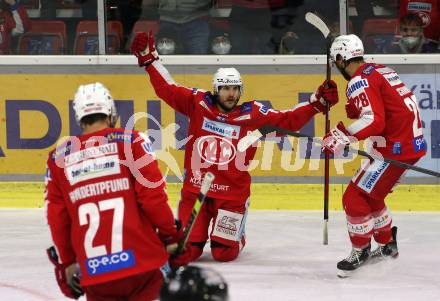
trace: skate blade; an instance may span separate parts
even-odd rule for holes
[[[337,276],[342,279],[351,277],[356,270],[349,271],[341,270],[338,269]]]

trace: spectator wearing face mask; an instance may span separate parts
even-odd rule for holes
[[[400,35],[401,37],[398,43],[394,43],[389,46],[385,48],[385,53],[399,53],[403,54],[426,53],[436,53],[438,48],[438,43],[435,42],[424,37],[423,28],[423,22],[419,15],[414,13],[410,13],[400,18]]]

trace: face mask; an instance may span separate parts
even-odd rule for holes
[[[231,48],[231,44],[229,40],[226,36],[219,36],[215,38],[214,38],[211,45],[211,49],[214,54],[220,55],[224,55],[229,54]]]
[[[157,41],[156,49],[160,55],[165,55],[174,54],[175,52],[175,44],[174,40],[167,38],[162,38]]]
[[[411,49],[418,45],[420,41],[420,37],[406,36],[408,37],[402,37],[402,44],[406,47],[410,49]]]

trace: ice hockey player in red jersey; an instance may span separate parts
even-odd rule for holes
[[[100,83],[80,85],[72,104],[76,118],[84,133],[77,137],[69,137],[48,155],[45,200],[47,211],[47,219],[55,247],[48,249],[49,258],[55,265],[56,278],[63,293],[70,298],[78,298],[84,291],[88,301],[101,300],[152,300],[157,298],[163,278],[160,268],[168,261],[169,255],[167,251],[177,248],[177,242],[181,233],[176,227],[172,211],[168,203],[164,182],[147,137],[141,133],[113,127],[117,118],[114,102],[108,90]]]
[[[175,265],[183,265],[198,258],[202,253],[209,236],[211,243],[211,253],[215,261],[225,262],[235,260],[245,244],[245,224],[249,202],[251,178],[248,171],[248,167],[256,152],[256,147],[252,146],[244,151],[237,147],[238,141],[256,129],[266,124],[297,131],[317,113],[325,110],[325,98],[332,106],[338,101],[335,82],[328,82],[329,87],[323,84],[312,96],[309,102],[298,104],[294,109],[283,111],[274,110],[254,101],[237,104],[243,92],[243,84],[239,72],[234,68],[219,68],[213,79],[213,93],[197,89],[186,88],[175,83],[166,69],[158,60],[158,56],[155,49],[153,35],[138,32],[132,44],[132,52],[137,56],[139,66],[145,67],[157,95],[175,110],[189,117],[189,140],[186,146],[184,166],[185,176],[178,209],[179,218],[185,226],[197,197],[201,180],[206,172],[212,172],[215,176],[215,181],[211,186],[204,204],[192,230],[185,252],[178,260],[170,261]],[[211,233],[207,232],[212,219],[213,225]]]
[[[346,91],[347,101],[345,105],[347,117],[355,121],[347,127],[341,122],[324,137],[323,146],[328,152],[339,153],[350,143],[350,139],[364,140],[368,138],[372,139],[374,143],[373,149],[375,153],[384,157],[414,164],[426,154],[426,143],[423,136],[421,120],[415,95],[404,84],[397,73],[392,69],[382,65],[366,63],[363,58],[364,52],[362,41],[355,35],[343,35],[336,38],[332,44],[330,52],[331,58],[340,72],[348,82]],[[343,197],[343,206],[346,214],[348,231],[352,245],[352,251],[348,257],[337,264],[339,277],[347,277],[353,271],[370,259],[395,258],[398,254],[396,238],[397,228],[392,226],[392,217],[384,202],[386,196],[398,182],[399,178],[404,174],[405,170],[401,168],[379,160],[371,161],[367,160],[354,176],[345,191]],[[370,246],[372,236],[379,246],[370,253]]]

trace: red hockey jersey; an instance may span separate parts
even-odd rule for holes
[[[424,34],[426,38],[436,41],[439,41],[440,35],[440,0],[400,0],[400,15],[401,17],[409,13],[415,13],[419,15],[423,21],[424,25]]]
[[[215,96],[209,92],[183,87],[175,84],[167,70],[157,60],[146,68],[153,86],[157,95],[177,111],[189,117],[189,127],[188,132],[189,140],[186,145],[185,160],[184,164],[185,174],[183,189],[193,192],[198,193],[203,176],[208,170],[215,175],[215,179],[208,193],[209,197],[232,200],[246,200],[250,194],[250,185],[251,179],[248,169],[249,165],[255,154],[257,147],[251,147],[244,151],[239,151],[236,146],[241,139],[252,131],[264,125],[270,125],[295,131],[299,129],[318,112],[308,103],[302,103],[290,110],[280,111],[271,109],[256,101],[246,102],[238,106],[231,112],[227,114],[221,113],[215,105]]]
[[[155,230],[165,235],[172,235],[176,232],[173,214],[167,202],[165,187],[158,165],[151,150],[148,138],[134,131],[108,128],[94,133],[71,138],[50,152],[47,163],[46,188],[46,196],[47,218],[52,237],[62,262],[66,264],[78,262],[82,271],[81,285],[91,285],[125,277],[161,267],[168,260],[168,255]]]
[[[375,64],[364,64],[358,69],[349,82],[347,86],[346,94],[348,101],[354,103],[361,112],[359,118],[346,129],[359,140],[363,140],[373,136],[382,136],[386,140],[383,145],[379,139],[375,149],[385,157],[400,160],[419,158],[425,155],[426,151],[426,143],[423,136],[422,123],[419,112],[418,105],[415,95],[408,89],[394,70],[386,66]]]

